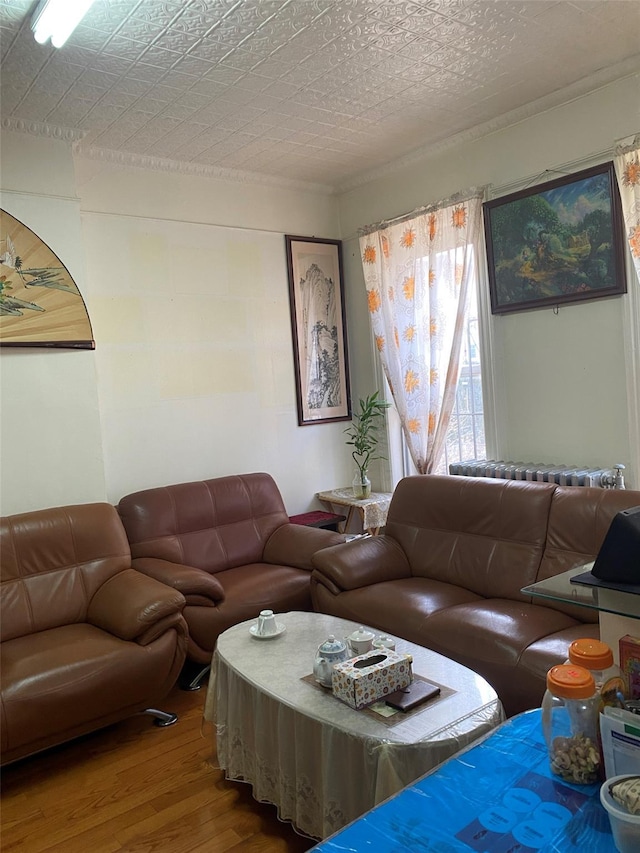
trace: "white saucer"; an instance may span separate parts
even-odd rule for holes
[[[286,626],[280,623],[276,623],[277,627],[277,632],[270,634],[261,634],[257,633],[257,625],[250,626],[249,631],[252,636],[257,639],[272,639],[282,635],[286,631]]]

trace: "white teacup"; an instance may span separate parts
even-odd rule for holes
[[[257,627],[256,632],[260,635],[268,636],[277,633],[278,628],[276,622],[274,611],[265,609],[260,612],[257,622]]]

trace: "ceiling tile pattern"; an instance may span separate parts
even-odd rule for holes
[[[30,29],[33,0],[0,0],[0,111],[4,119],[75,130],[82,136],[81,149],[123,153],[218,169],[342,188],[361,176],[482,125],[598,74],[601,81],[640,67],[640,0],[303,0],[98,0],[62,50],[36,44]]]

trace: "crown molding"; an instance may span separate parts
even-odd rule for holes
[[[364,185],[418,163],[428,158],[445,152],[459,145],[471,142],[581,97],[626,77],[632,76],[640,70],[640,54],[611,67],[600,71],[544,97],[535,100],[486,122],[463,131],[437,143],[424,146],[399,159],[390,162],[382,166],[362,173],[343,183],[341,191],[345,192]]]
[[[1,118],[0,125],[3,130],[30,134],[36,136],[52,138],[74,144],[80,142],[86,135],[86,131],[74,128],[63,127],[47,123],[33,121],[10,116]]]
[[[252,172],[232,169],[185,161],[176,160],[113,150],[76,143],[73,147],[75,154],[79,157],[117,165],[123,167],[159,171],[220,180],[236,183],[250,184],[330,195],[335,194],[335,189],[331,186],[289,179]]]
[[[182,174],[237,183],[267,186],[277,188],[331,195],[336,194],[336,189],[329,185],[300,181],[252,172],[237,170],[185,161],[176,160],[113,150],[82,144],[89,131],[86,131],[12,117],[3,117],[0,124],[3,130],[24,133],[61,140],[71,144],[75,156],[108,163],[128,168],[134,168]]]

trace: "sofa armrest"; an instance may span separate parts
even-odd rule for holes
[[[189,566],[175,563],[157,558],[141,558],[132,559],[132,565],[134,569],[159,581],[179,591],[185,598],[187,604],[213,607],[219,604],[225,597],[224,589],[216,577],[204,570]]]
[[[87,622],[127,641],[138,641],[142,638],[145,645],[154,633],[154,627],[161,623],[165,629],[181,622],[185,599],[181,593],[132,569],[126,569],[109,578],[96,592],[90,602],[87,613]]]
[[[325,548],[314,555],[312,560],[316,577],[323,576],[332,584],[333,590],[350,590],[386,581],[411,577],[411,569],[405,553],[397,542],[388,536],[382,535],[353,540],[338,547]]]
[[[263,554],[263,559],[266,563],[290,566],[310,571],[313,569],[312,560],[313,554],[320,550],[328,547],[345,543],[347,539],[345,535],[324,529],[288,523],[276,529],[266,543]]]

